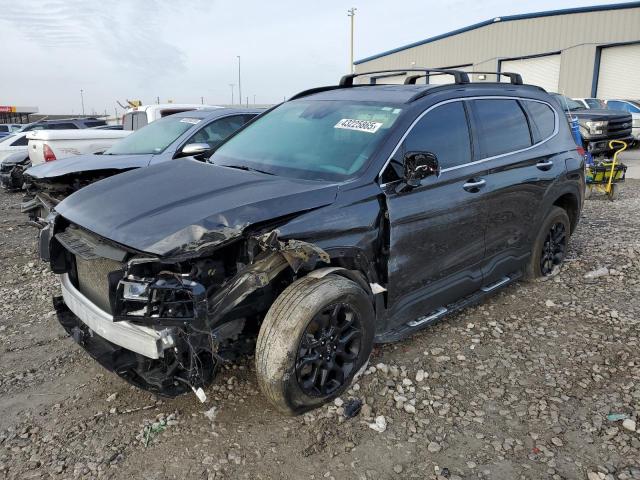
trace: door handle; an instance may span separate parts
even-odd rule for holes
[[[547,161],[543,161],[536,164],[536,167],[541,170],[546,171],[552,168],[553,164],[553,161],[549,160],[545,160]]]
[[[476,180],[478,179],[471,179],[464,183],[462,188],[469,192],[475,193],[476,192],[486,184],[486,180],[482,179]]]

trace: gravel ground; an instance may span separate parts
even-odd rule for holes
[[[259,393],[251,360],[222,371],[217,384],[208,389],[209,404],[200,404],[192,394],[168,402],[131,387],[93,362],[66,336],[54,317],[49,297],[59,291],[54,277],[36,257],[34,228],[25,225],[17,207],[20,195],[0,193],[0,254],[1,270],[0,293],[4,306],[0,314],[0,478],[119,478],[384,479],[388,478],[451,479],[640,479],[640,431],[634,431],[640,412],[640,181],[631,180],[615,204],[598,197],[588,201],[564,268],[550,281],[510,286],[485,302],[399,343],[375,349],[366,374],[335,404],[296,418],[283,417],[272,410]],[[342,413],[353,397],[365,402],[358,416],[347,420]]]

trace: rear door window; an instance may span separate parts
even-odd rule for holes
[[[555,130],[555,115],[552,109],[546,104],[540,102],[530,101],[524,101],[523,104],[527,111],[531,126],[534,143],[537,143],[550,137]]]
[[[442,169],[458,166],[471,161],[471,144],[467,118],[464,106],[461,100],[439,106],[429,112],[418,121],[405,140],[403,147],[403,152],[429,152],[435,154]]]
[[[477,134],[481,158],[486,158],[517,151],[532,145],[532,140],[526,116],[518,102],[510,99],[480,99],[470,101],[475,130]]]

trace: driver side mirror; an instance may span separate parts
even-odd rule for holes
[[[206,143],[191,143],[186,145],[180,150],[176,156],[176,158],[179,158],[187,156],[193,156],[198,159],[203,159],[210,153],[212,149],[210,145]]]
[[[433,175],[438,176],[440,175],[440,167],[436,155],[430,152],[406,152],[404,159],[404,182],[408,187],[413,188],[418,187],[422,179]]]

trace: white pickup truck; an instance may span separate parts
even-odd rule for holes
[[[33,166],[60,159],[83,154],[100,153],[106,150],[119,140],[131,134],[132,130],[79,129],[69,129],[67,130],[37,130],[27,133],[29,158]]]
[[[172,114],[201,109],[222,108],[214,106],[199,104],[151,104],[127,109],[123,117],[122,130],[108,130],[103,127],[70,130],[41,130],[28,133],[27,136],[29,143],[28,149],[30,161],[32,166],[59,159],[79,155],[100,153],[106,150],[122,138],[156,120]]]

